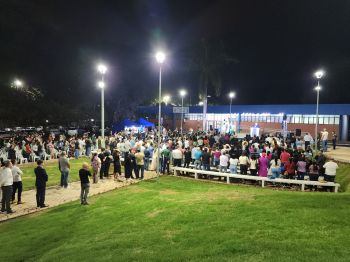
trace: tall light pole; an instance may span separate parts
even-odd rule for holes
[[[234,92],[230,92],[229,94],[230,102],[230,114],[229,129],[229,133],[231,132],[232,122],[232,109],[231,111],[232,107],[232,100],[235,96],[235,93]]]
[[[324,76],[324,71],[320,70],[316,72],[314,74],[317,79],[317,83],[318,83],[315,89],[317,92],[317,99],[316,112],[316,116],[315,133],[315,137],[314,141],[315,145],[315,154],[316,154],[318,149],[317,146],[317,140],[318,130],[319,112],[319,92],[321,89],[320,83],[320,79]]]
[[[184,112],[182,111],[184,111],[183,102],[184,97],[186,94],[186,90],[183,89],[179,91],[181,98],[182,103],[181,101],[181,128],[180,126],[181,134],[181,138],[183,134],[183,116]]]
[[[101,74],[101,81],[98,82],[98,86],[101,90],[101,133],[102,139],[101,144],[101,148],[104,148],[105,146],[105,126],[104,107],[104,89],[105,87],[104,76],[107,70],[107,68],[105,65],[101,64],[100,63],[97,67],[98,72]]]
[[[161,101],[162,103],[161,96],[161,86],[162,68],[162,64],[164,63],[166,56],[162,51],[158,51],[155,55],[156,62],[159,64],[159,97],[158,120],[158,144],[157,163],[157,179],[159,182],[160,168],[160,163],[161,139]]]

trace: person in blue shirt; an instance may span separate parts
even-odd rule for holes
[[[198,147],[197,146],[195,151],[194,152],[194,156],[195,162],[194,162],[196,170],[197,169],[201,169],[201,160],[202,152],[200,148]]]

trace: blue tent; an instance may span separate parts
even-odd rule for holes
[[[112,129],[113,133],[121,131],[128,127],[138,127],[141,125],[137,123],[130,120],[130,119],[127,118],[118,123],[114,124],[113,123]]]
[[[140,119],[136,122],[141,126],[146,127],[150,127],[154,128],[155,127],[154,123],[150,122],[143,118],[138,118]]]

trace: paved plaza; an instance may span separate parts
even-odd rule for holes
[[[22,194],[22,199],[24,203],[20,205],[14,204],[11,205],[12,209],[15,213],[9,215],[0,213],[0,222],[10,219],[33,213],[39,212],[44,210],[50,208],[64,204],[68,202],[75,201],[80,199],[80,181],[70,183],[67,189],[61,188],[60,186],[56,186],[47,188],[46,193],[46,199],[45,204],[50,207],[41,209],[36,207],[36,191],[32,190],[24,191]],[[140,180],[124,181],[118,181],[113,179],[113,176],[108,179],[101,180],[96,184],[90,183],[90,188],[89,197],[110,191],[119,188],[124,187],[136,183],[140,182]],[[156,177],[156,172],[145,172],[145,179],[150,179]]]
[[[326,152],[325,153],[326,156],[334,158],[337,161],[341,162],[350,163],[350,147],[337,147],[336,150],[330,149]]]

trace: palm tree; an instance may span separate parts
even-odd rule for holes
[[[199,72],[199,97],[201,100],[206,97],[210,88],[213,88],[216,97],[220,96],[222,84],[220,69],[225,65],[233,62],[237,64],[238,60],[229,56],[225,51],[224,46],[222,42],[218,43],[209,43],[206,39],[202,39],[199,48],[197,48],[190,64],[191,69]]]

